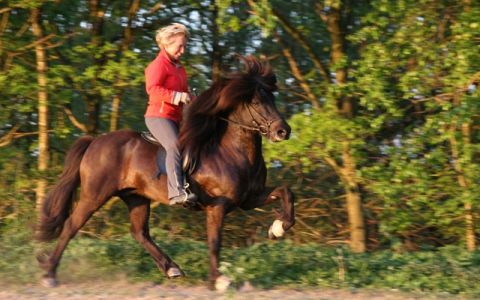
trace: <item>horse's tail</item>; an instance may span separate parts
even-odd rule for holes
[[[59,236],[63,228],[64,223],[70,214],[76,190],[80,183],[80,176],[79,172],[80,164],[84,154],[94,138],[90,136],[85,136],[78,139],[71,147],[66,155],[64,169],[60,177],[58,182],[46,196],[41,207],[39,219],[39,224],[37,225],[35,238],[40,241],[51,241]]]

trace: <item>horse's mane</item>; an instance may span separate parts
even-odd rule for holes
[[[272,70],[271,66],[267,62],[259,60],[253,56],[239,56],[246,68],[242,71],[230,73],[213,83],[211,87],[197,97],[185,110],[179,137],[179,145],[184,157],[184,163],[191,173],[193,170],[193,165],[198,161],[203,153],[207,153],[213,151],[218,145],[226,129],[227,125],[225,121],[219,119],[219,117],[226,117],[240,105],[251,101],[257,89],[261,88],[271,92],[277,89],[275,75]]]

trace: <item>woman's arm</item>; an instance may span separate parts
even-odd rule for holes
[[[167,75],[165,69],[161,65],[155,64],[151,64],[145,69],[146,89],[147,93],[150,97],[151,102],[156,103],[165,102],[177,105],[181,102],[186,103],[190,101],[190,97],[188,93],[180,92],[165,88],[164,85],[165,79]]]

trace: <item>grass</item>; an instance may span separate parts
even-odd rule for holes
[[[297,287],[370,288],[395,289],[406,291],[458,294],[480,297],[480,252],[471,253],[457,247],[446,247],[435,250],[404,253],[398,253],[388,250],[362,254],[354,254],[343,248],[329,247],[317,244],[307,244],[297,245],[288,240],[273,242],[267,241],[245,248],[222,248],[221,271],[232,278],[236,284],[248,281],[256,287],[269,288],[281,286]],[[76,237],[68,246],[59,268],[59,280],[66,282],[78,282],[90,280],[113,280],[117,278],[126,278],[131,281],[148,281],[160,283],[165,280],[152,259],[128,234],[114,239],[103,239],[83,237]],[[40,279],[41,272],[35,259],[35,254],[41,247],[31,241],[29,230],[8,230],[4,227],[0,239],[0,276],[2,283],[35,283]],[[208,273],[208,259],[206,243],[185,239],[170,239],[163,230],[152,230],[155,239],[161,248],[173,258],[186,271],[187,277],[178,282],[182,284],[205,284]]]

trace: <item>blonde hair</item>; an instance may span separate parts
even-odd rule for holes
[[[155,38],[157,43],[160,48],[162,48],[170,43],[170,39],[174,36],[179,34],[183,34],[188,41],[189,35],[188,28],[184,25],[179,23],[173,23],[169,25],[161,28],[156,31],[156,35]]]

